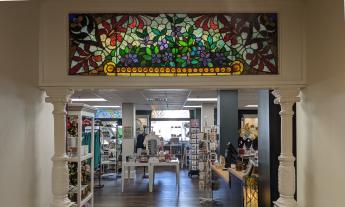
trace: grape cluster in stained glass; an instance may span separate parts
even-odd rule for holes
[[[276,13],[258,13],[204,14],[98,14],[91,13],[87,14],[69,14],[70,55],[69,75],[103,75],[126,76],[199,76],[236,75],[278,74],[278,21]]]

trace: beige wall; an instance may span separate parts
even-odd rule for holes
[[[345,51],[345,37],[344,2],[339,0],[308,0],[307,5],[308,10],[307,21],[307,73],[308,87],[304,89],[302,94],[303,100],[298,106],[298,178],[298,199],[300,206],[307,207],[323,207],[328,206],[337,207],[341,207],[345,206],[344,196],[345,176],[345,132]]]
[[[43,94],[37,87],[38,77],[38,12],[34,5],[27,3],[8,3],[0,2],[0,206],[9,207],[48,207],[51,196],[51,160],[53,149],[53,122],[51,113],[52,108],[49,104],[45,104]]]

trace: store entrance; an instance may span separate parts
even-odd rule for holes
[[[90,125],[94,125],[94,141],[89,143],[88,147],[90,155],[85,160],[80,162],[83,170],[73,172],[69,177],[75,181],[70,186],[81,190],[70,194],[70,199],[79,198],[80,202],[87,201],[89,194],[93,197],[95,206],[201,206],[205,204],[231,206],[241,206],[247,203],[254,207],[258,205],[258,142],[258,90],[232,90],[228,93],[221,93],[216,90],[166,89],[146,89],[140,90],[114,91],[110,90],[83,90],[74,92],[70,108],[80,107],[81,113],[88,108],[92,108],[94,112]],[[78,151],[78,147],[85,148],[84,136],[87,132],[82,130],[79,134],[82,141],[80,145],[75,143],[68,143],[66,151]],[[253,185],[248,189],[243,187],[246,181],[244,176],[251,177]],[[68,110],[68,120],[72,120],[73,113]],[[247,193],[249,189],[251,193],[250,201]],[[133,202],[127,201],[134,196]],[[77,126],[71,122],[69,126]],[[232,135],[228,134],[230,127]],[[83,155],[78,154],[84,159]]]

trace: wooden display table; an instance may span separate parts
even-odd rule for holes
[[[231,175],[232,175],[236,177],[243,182],[244,182],[244,172],[240,171],[236,171],[236,170],[231,168],[227,168],[227,170],[223,170],[223,168],[220,168],[215,165],[211,165],[211,169],[220,177],[226,182],[228,183],[229,181],[229,172],[231,177]]]
[[[227,170],[223,170],[223,168],[219,168],[215,165],[211,165],[211,169],[220,177],[227,183],[229,183],[229,171]]]
[[[225,170],[223,170],[223,168],[218,167],[214,165],[211,165],[211,169],[220,177],[222,178],[229,188],[227,190],[229,195],[231,195],[229,199],[230,200],[232,205],[235,206],[243,206],[244,204],[243,188],[244,184],[243,179],[243,173],[234,169],[229,168]]]
[[[176,183],[179,189],[180,178],[179,171],[180,171],[179,164],[179,160],[173,160],[169,162],[156,162],[158,163],[150,162],[145,163],[135,162],[123,162],[122,165],[122,179],[121,177],[122,183],[122,192],[124,192],[124,184],[125,180],[124,177],[126,170],[128,171],[128,177],[130,177],[129,174],[129,169],[127,170],[127,168],[132,167],[148,167],[149,177],[149,192],[152,192],[153,190],[154,178],[154,169],[155,167],[164,166],[170,166],[175,167],[176,171]]]
[[[164,162],[150,163],[149,170],[149,192],[151,192],[153,191],[154,179],[155,178],[154,173],[154,169],[157,167],[168,166],[175,167],[176,173],[176,184],[179,191],[180,181],[180,172],[179,161],[177,158],[176,160],[172,160],[168,162]]]
[[[240,180],[244,183],[244,174],[245,176],[244,172],[240,171],[236,171],[236,169],[228,168],[228,170],[230,173],[231,174],[238,178]]]

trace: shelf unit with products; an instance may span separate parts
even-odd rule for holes
[[[95,108],[84,104],[68,104],[67,109],[67,122],[66,126],[67,130],[67,140],[66,149],[68,156],[69,178],[69,191],[68,195],[70,200],[73,202],[75,207],[93,207],[94,172],[94,124]]]
[[[201,203],[213,202],[213,190],[219,185],[216,180],[213,180],[212,172],[211,168],[211,164],[214,164],[217,160],[217,129],[216,125],[211,127],[204,128],[205,133],[199,133],[199,150],[198,148],[199,154],[199,190],[201,198]]]
[[[199,166],[198,168],[199,159],[198,155],[199,141],[198,137],[200,136],[200,128],[196,127],[192,127],[191,129],[190,127],[190,138],[189,143],[190,141],[189,156],[189,171],[188,175],[191,176],[195,175],[199,175]]]
[[[119,158],[121,155],[121,151],[122,138],[119,132],[120,131],[122,130],[122,127],[118,125],[118,121],[100,121],[102,126],[100,127],[101,131],[101,173],[106,176],[107,175],[113,175],[113,173],[118,173],[118,172],[121,167],[121,161]]]

